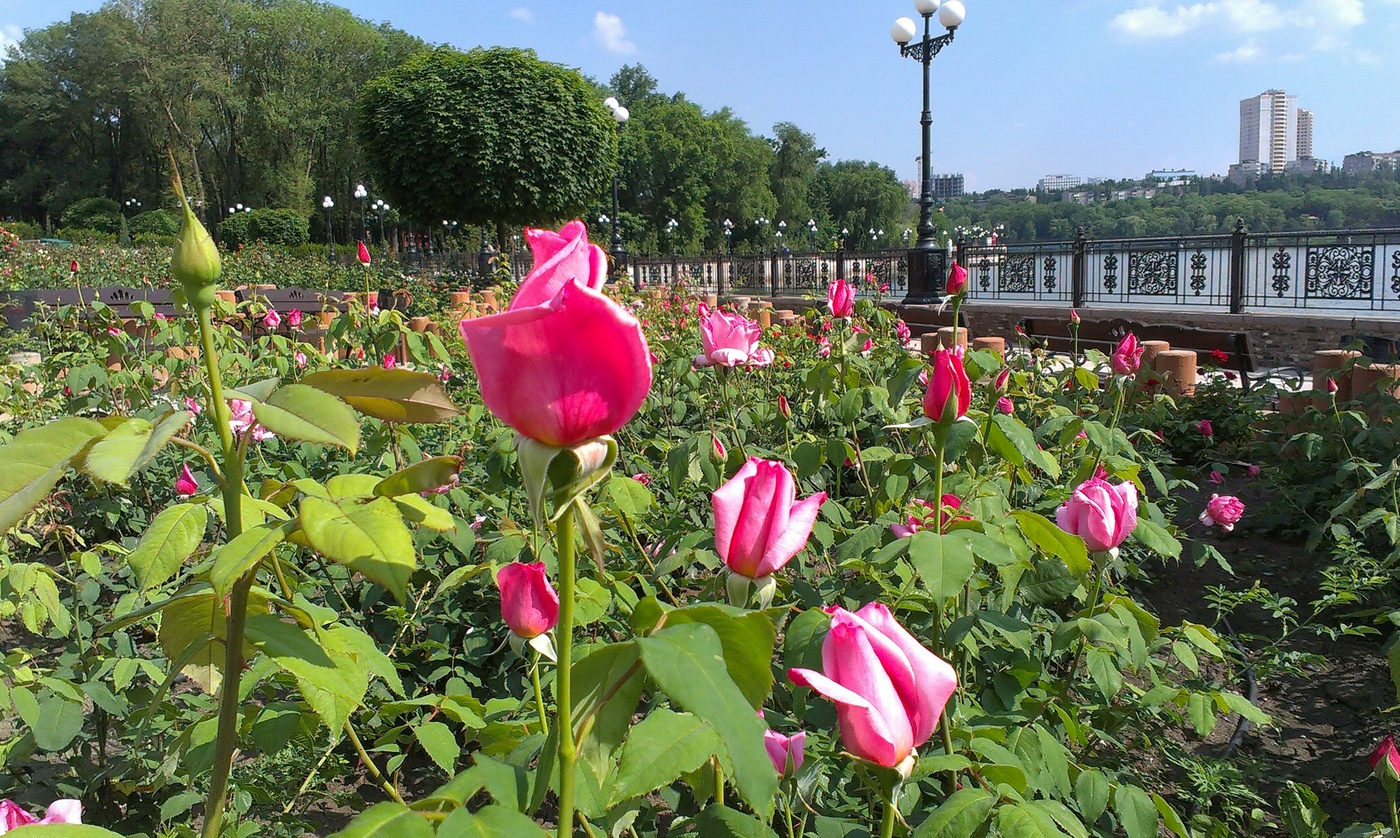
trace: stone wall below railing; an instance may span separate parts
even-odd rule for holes
[[[1379,355],[1400,340],[1400,320],[1361,313],[1355,316],[1303,311],[1285,314],[1276,312],[1231,314],[1188,310],[1095,307],[1079,311],[1083,318],[1098,320],[1124,319],[1149,325],[1161,323],[1211,330],[1247,333],[1258,365],[1262,368],[1282,366],[1310,367],[1313,353],[1318,350],[1343,348],[1356,336],[1371,339]],[[1069,307],[977,302],[964,305],[963,312],[974,336],[993,335],[1011,339],[1020,320],[1028,317],[1069,318]],[[911,326],[919,322],[922,313],[933,311],[930,306],[897,306],[896,310]],[[1378,356],[1377,360],[1394,360]]]

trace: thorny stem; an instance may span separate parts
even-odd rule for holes
[[[343,728],[356,752],[373,780],[396,802],[402,805],[407,805],[395,786],[383,775],[367,752],[348,719]]]
[[[894,830],[897,814],[897,810],[892,793],[884,799],[885,805],[880,833],[880,838],[892,838]]]

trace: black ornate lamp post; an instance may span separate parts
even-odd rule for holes
[[[915,0],[915,9],[923,18],[924,30],[922,39],[914,41],[917,30],[913,20],[902,17],[895,22],[890,31],[891,37],[900,47],[901,54],[920,62],[923,70],[923,108],[921,117],[922,139],[920,211],[917,241],[908,253],[909,299],[941,298],[942,294],[942,280],[947,270],[946,252],[938,246],[933,218],[935,203],[932,185],[930,66],[932,60],[945,46],[953,41],[956,30],[963,22],[967,13],[961,0]],[[947,33],[936,37],[931,34],[931,21],[935,12]]]
[[[459,226],[459,222],[455,221],[444,220],[442,223],[443,224],[441,252],[446,253],[448,238],[455,233],[456,228]]]
[[[627,255],[622,235],[619,202],[619,189],[620,159],[613,172],[612,195],[611,239],[609,252],[612,258],[614,270],[620,273],[624,269]],[[630,117],[630,111],[619,103],[615,97],[608,97],[603,103],[608,106],[617,125],[620,149],[621,130]]]
[[[813,251],[819,252],[818,237],[819,230],[817,224],[813,218],[809,218],[807,225]]]
[[[665,226],[667,237],[667,249],[670,255],[674,255],[676,250],[675,245],[675,235],[680,223],[674,218],[670,218]]]
[[[353,194],[359,206],[359,217],[360,223],[357,229],[355,238],[362,240],[368,237],[366,221],[366,201],[369,193],[366,187],[362,184],[357,184]]]
[[[769,219],[765,217],[760,217],[754,220],[758,233],[758,248],[760,253],[762,253],[767,243],[765,232],[770,223]]]
[[[376,212],[380,235],[380,244],[387,249],[387,242],[385,238],[384,223],[386,214],[391,207],[381,199],[377,199],[371,208]]]
[[[329,196],[323,196],[322,207],[326,210],[327,224],[328,260],[333,262],[335,259],[335,254],[334,239],[332,221],[332,210],[334,206],[334,200]]]

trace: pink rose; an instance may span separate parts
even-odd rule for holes
[[[1213,494],[1199,518],[1207,527],[1219,525],[1224,532],[1230,532],[1243,516],[1245,506],[1238,497]]]
[[[392,370],[396,368],[397,364],[396,356],[392,353],[389,353],[384,356],[383,363],[383,368],[387,370]]]
[[[934,352],[933,368],[923,402],[924,415],[935,422],[954,420],[966,415],[971,403],[970,383],[963,364],[963,351],[960,345],[951,350],[939,349]]]
[[[855,301],[855,287],[843,279],[837,279],[828,286],[828,303],[832,316],[839,318],[848,318],[853,316]]]
[[[175,483],[175,488],[176,494],[182,497],[188,497],[197,493],[199,488],[197,481],[193,473],[187,464],[183,464],[180,472]]]
[[[903,344],[909,341],[911,337],[911,332],[907,324],[902,320],[897,320],[895,327],[895,333],[898,340]]]
[[[251,430],[253,441],[259,441],[274,438],[275,435],[258,424],[252,408],[251,402],[239,399],[229,399],[231,417],[229,422],[230,428],[234,435],[241,435]]]
[[[695,367],[721,366],[730,368],[742,365],[755,366],[766,366],[772,363],[773,351],[760,346],[761,330],[759,324],[740,315],[728,313],[715,309],[701,318],[700,323],[703,352],[692,360]]]
[[[734,476],[711,495],[715,527],[716,551],[732,573],[753,580],[767,577],[787,564],[806,544],[826,494],[822,491],[797,502],[796,480],[782,463],[751,457]]]
[[[895,538],[905,538],[924,530],[943,533],[951,521],[971,521],[971,516],[953,514],[961,508],[961,499],[953,494],[946,493],[941,497],[943,509],[940,513],[931,502],[916,498],[909,502],[909,513],[904,524],[891,524],[890,529]]]
[[[1223,484],[1224,480],[1224,476],[1219,471],[1213,470],[1209,473],[1208,482],[1217,485]]]
[[[298,351],[294,353],[294,361],[295,365],[298,369],[303,368],[307,365],[308,359],[304,352]]]
[[[772,730],[766,730],[764,736],[764,744],[770,758],[780,777],[787,779],[795,776],[804,763],[805,731],[800,731],[793,735],[787,736]]]
[[[1146,347],[1141,346],[1135,335],[1130,332],[1120,340],[1111,357],[1111,364],[1114,372],[1120,375],[1131,375],[1137,372],[1141,365],[1141,359]]]
[[[502,567],[497,575],[497,583],[501,598],[503,619],[514,635],[525,640],[530,640],[553,629],[558,620],[559,597],[548,581],[543,561],[529,564],[515,562]]]
[[[1209,437],[1213,437],[1213,426],[1210,420],[1204,419],[1198,422],[1196,426],[1198,431],[1204,436]]]
[[[644,401],[652,383],[652,364],[639,321],[600,290],[607,279],[607,257],[599,247],[588,243],[585,225],[575,220],[558,232],[526,229],[536,266],[520,285],[506,312],[462,321],[459,326],[480,381],[483,401],[496,416],[526,437],[548,445],[567,446],[615,432],[633,417]]]
[[[289,312],[287,319],[288,325],[292,328],[300,328],[303,321],[303,313],[298,309],[294,309]]]
[[[1397,747],[1393,735],[1386,735],[1379,743],[1369,758],[1370,765],[1378,779],[1390,786],[1400,782],[1400,751]]]
[[[0,835],[23,826],[34,825],[81,824],[81,801],[73,799],[63,799],[56,801],[49,806],[43,819],[37,819],[13,801],[6,799],[0,801]]]
[[[1131,534],[1137,523],[1138,500],[1135,483],[1127,481],[1115,486],[1096,475],[1076,488],[1070,498],[1058,508],[1056,515],[1057,524],[1068,533],[1082,537],[1089,550],[1095,552],[1106,552],[1117,548]]]
[[[967,286],[968,277],[968,273],[965,268],[955,261],[945,282],[945,294],[948,296],[955,296],[965,291]]]
[[[996,403],[997,411],[1008,416],[1014,412],[1014,405],[1012,400],[1005,396],[1001,396]]]
[[[276,329],[282,322],[281,318],[275,310],[268,310],[262,319],[263,325],[269,329]]]
[[[1260,466],[1254,464],[1250,464],[1247,469],[1248,476],[1251,478],[1257,478],[1260,476],[1261,470]]]
[[[793,668],[787,674],[792,683],[809,687],[836,704],[842,743],[847,751],[860,759],[889,768],[900,767],[936,730],[941,714],[957,687],[957,675],[949,664],[924,647],[898,623],[885,605],[872,602],[854,613],[838,607],[824,609],[831,615],[831,625],[822,646],[823,672]]]

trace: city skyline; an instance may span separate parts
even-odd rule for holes
[[[1392,84],[1400,61],[1387,45],[1400,37],[1400,0],[1219,0],[1184,4],[1122,0],[1070,0],[1054,5],[1038,0],[965,0],[969,14],[955,41],[933,63],[934,171],[964,174],[968,191],[1029,188],[1050,172],[1123,179],[1161,168],[1222,175],[1237,158],[1239,101],[1263,90],[1282,89],[1299,97],[1315,115],[1314,156],[1337,164],[1350,153],[1400,149],[1400,127],[1372,93]],[[557,0],[395,4],[374,0],[340,2],[359,17],[390,23],[434,43],[464,48],[495,45],[527,47],[604,83],[623,64],[643,64],[666,93],[682,93],[709,111],[728,107],[757,133],[769,135],[775,122],[792,122],[814,135],[833,159],[873,160],[893,169],[901,180],[917,179],[920,68],[901,56],[886,32],[896,16],[915,16],[911,0],[850,5],[836,0],[817,0],[805,8],[716,0],[704,8],[628,0],[585,5]],[[101,6],[100,0],[9,0],[0,6],[0,43],[16,42],[25,28],[37,28]]]

